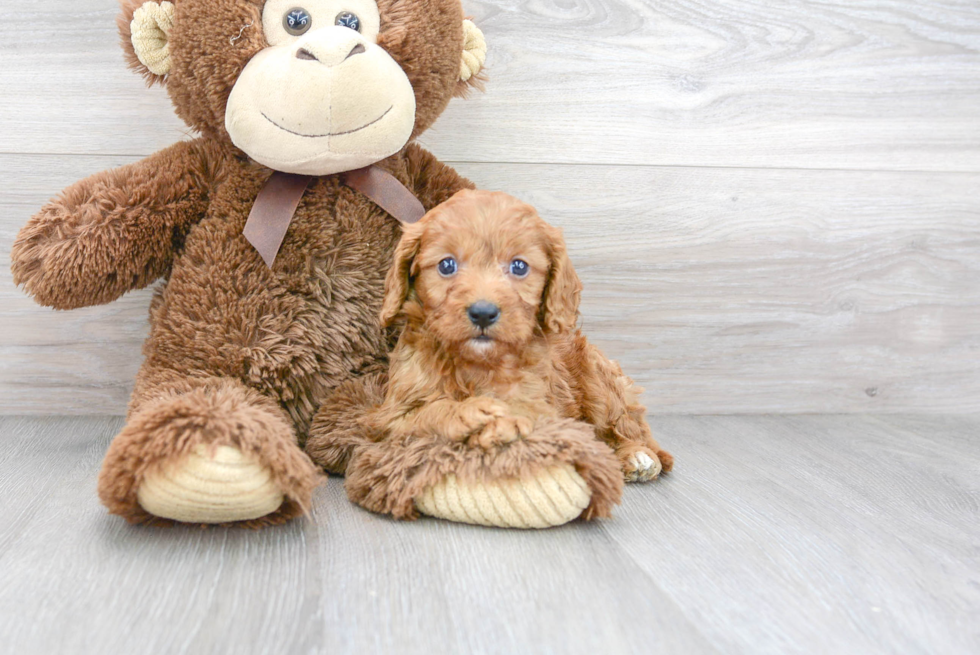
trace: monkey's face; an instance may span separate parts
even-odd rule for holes
[[[262,26],[268,46],[251,58],[232,88],[225,113],[225,127],[234,144],[261,164],[280,171],[314,175],[332,174],[365,166],[398,152],[411,137],[415,121],[415,95],[411,82],[396,61],[377,43],[381,19],[375,0],[268,0],[262,9]]]
[[[204,136],[232,143],[260,163],[277,170],[324,176],[368,165],[398,152],[409,140],[429,128],[451,99],[476,83],[486,52],[485,40],[473,24],[464,20],[459,0],[120,0],[123,11],[118,20],[129,62],[151,82],[165,83],[178,115]]]

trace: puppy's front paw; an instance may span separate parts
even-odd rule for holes
[[[488,450],[498,445],[509,443],[529,435],[533,427],[533,422],[527,417],[504,416],[497,418],[485,425],[481,431],[471,437],[469,443]]]
[[[480,431],[500,417],[505,416],[507,409],[505,405],[489,397],[472,397],[462,402],[456,413],[460,429],[459,437],[464,438]]]
[[[636,446],[618,453],[623,464],[624,478],[627,482],[644,482],[657,478],[662,471],[669,471],[673,464],[673,458],[665,451],[655,452],[651,449],[644,446]]]

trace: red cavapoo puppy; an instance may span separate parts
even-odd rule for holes
[[[576,328],[581,284],[569,260],[561,232],[543,221],[532,207],[502,193],[465,190],[428,213],[419,223],[406,226],[387,280],[381,319],[386,326],[401,320],[405,326],[391,355],[388,385],[384,401],[364,418],[364,424],[382,438],[420,436],[446,438],[489,449],[529,436],[539,418],[572,418],[594,426],[596,436],[610,446],[619,458],[627,481],[647,481],[672,468],[673,458],[652,438],[636,388],[616,363],[605,358]]]

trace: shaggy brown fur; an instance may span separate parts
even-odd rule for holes
[[[382,323],[403,322],[404,328],[393,352],[386,393],[382,396],[380,378],[368,388],[352,384],[339,390],[336,401],[327,403],[316,421],[331,425],[332,439],[319,440],[311,453],[333,470],[346,470],[350,498],[370,509],[408,519],[414,516],[413,498],[448,474],[482,480],[529,475],[541,467],[563,462],[572,463],[593,490],[593,501],[585,517],[604,516],[619,498],[623,477],[636,475],[634,455],[642,452],[669,471],[674,460],[653,439],[631,380],[576,330],[581,285],[569,260],[561,233],[541,220],[532,208],[502,193],[462,191],[405,230],[387,278]],[[500,314],[492,325],[480,327],[468,316],[468,309],[479,300],[497,305]],[[351,417],[353,408],[373,397],[379,403],[357,424]],[[439,262],[449,257],[457,261],[458,271],[446,276],[438,271]],[[528,263],[529,272],[521,277],[508,271],[515,258]]]
[[[366,409],[382,403],[387,377],[382,372],[346,381],[334,389],[315,417],[306,446],[307,453],[328,472],[344,475],[355,449],[367,443],[364,426],[360,423]]]
[[[382,442],[367,442],[357,449],[347,469],[346,486],[350,499],[371,511],[390,514],[398,519],[413,519],[419,517],[413,501],[429,486],[437,483],[451,473],[463,481],[490,481],[505,478],[528,478],[544,468],[565,463],[572,464],[588,485],[592,494],[590,504],[580,517],[586,520],[608,516],[622,496],[623,477],[615,457],[608,447],[596,439],[593,428],[584,423],[568,419],[543,419],[533,426],[526,437],[502,447],[486,450],[430,433],[422,436],[394,436]]]
[[[100,496],[111,511],[138,522],[151,519],[136,503],[135,492],[147,468],[180,457],[194,443],[234,443],[269,465],[288,500],[279,512],[249,525],[286,519],[307,507],[320,474],[300,450],[315,411],[332,390],[352,378],[385,370],[390,340],[378,323],[384,277],[401,230],[398,222],[361,194],[341,184],[339,175],[315,178],[302,200],[271,271],[241,233],[255,196],[272,173],[232,145],[224,126],[224,111],[231,88],[249,59],[266,45],[259,20],[262,3],[249,0],[176,0],[176,22],[169,39],[173,65],[165,83],[177,113],[202,136],[166,149],[138,163],[95,175],[73,185],[34,216],[18,235],[12,251],[13,278],[42,304],[62,309],[105,303],[164,276],[151,305],[151,327],[126,426],[108,452],[100,479]],[[417,97],[415,136],[432,124],[459,88],[463,17],[459,0],[379,0],[382,22],[379,41],[405,70]],[[415,193],[426,209],[473,185],[412,142],[403,151],[379,163]],[[141,70],[128,37],[129,21],[142,0],[123,0],[119,23],[130,62]]]

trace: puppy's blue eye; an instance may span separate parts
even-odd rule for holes
[[[518,259],[514,259],[510,265],[510,270],[511,274],[517,277],[525,277],[529,273],[530,269],[529,265],[524,260]]]
[[[341,12],[336,18],[335,23],[336,25],[349,28],[359,32],[360,28],[359,18],[354,14],[350,12]]]
[[[457,272],[457,263],[455,259],[451,257],[447,257],[440,261],[437,267],[438,271],[442,276],[447,277],[453,275]]]

